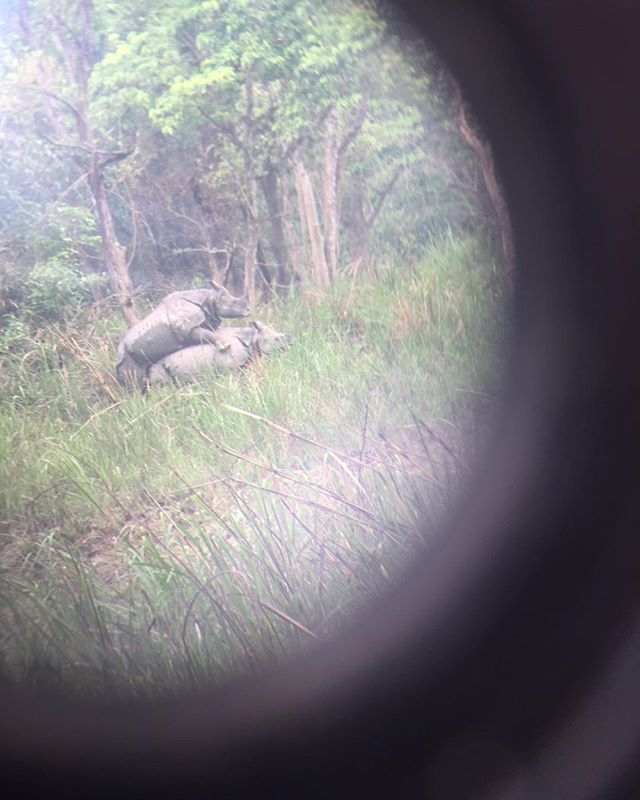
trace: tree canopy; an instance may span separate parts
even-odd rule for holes
[[[344,0],[128,0],[13,0],[3,12],[0,58],[0,255],[4,310],[22,302],[32,274],[86,286],[95,300],[107,292],[118,301],[128,322],[136,321],[136,287],[156,289],[193,285],[210,277],[247,293],[251,300],[287,294],[294,285],[328,286],[341,270],[356,275],[383,260],[396,266],[417,257],[433,236],[451,228],[497,230],[481,154],[470,145],[467,117],[461,117],[455,87],[433,54],[420,43],[403,40],[372,3]]]

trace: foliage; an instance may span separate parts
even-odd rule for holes
[[[42,320],[51,321],[63,319],[76,312],[83,306],[89,305],[93,299],[90,287],[100,279],[96,276],[89,276],[82,274],[69,251],[64,251],[40,263],[35,265],[26,282],[26,296],[23,314],[34,315]]]
[[[430,238],[449,227],[468,233],[487,225],[487,215],[474,158],[458,132],[447,97],[447,84],[434,54],[397,33],[371,4],[339,0],[268,0],[264,2],[164,0],[154,3],[71,0],[60,5],[44,0],[9,5],[0,19],[6,34],[0,57],[0,241],[24,243],[20,264],[23,275],[64,247],[72,250],[99,272],[103,252],[88,177],[96,162],[105,159],[104,177],[118,240],[128,248],[131,272],[138,282],[158,286],[225,271],[232,286],[255,280],[255,289],[284,280],[312,282],[305,222],[299,217],[294,176],[296,159],[302,158],[313,184],[322,235],[330,236],[331,216],[338,220],[338,269],[347,269],[369,241],[372,258],[384,242],[385,256],[418,257]],[[334,135],[338,154],[334,178],[326,167]],[[253,259],[263,264],[255,279],[247,276]],[[324,123],[333,112],[336,123],[330,134]],[[338,190],[334,202],[327,192],[332,181]],[[90,12],[90,32],[81,26]]]
[[[6,356],[10,354],[14,356],[23,352],[30,341],[30,332],[29,327],[24,318],[13,315],[8,315],[4,321],[4,325],[0,333],[0,354]]]

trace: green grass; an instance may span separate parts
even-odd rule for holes
[[[310,291],[262,307],[255,316],[296,337],[290,350],[265,357],[243,372],[187,386],[158,389],[145,396],[123,392],[112,377],[115,346],[122,327],[115,317],[65,330],[50,327],[17,341],[3,358],[4,383],[0,395],[0,648],[4,674],[30,686],[48,685],[89,693],[117,692],[144,695],[185,690],[236,671],[253,670],[332,631],[398,575],[407,559],[432,536],[443,508],[452,500],[483,432],[473,401],[493,374],[499,308],[491,260],[471,241],[435,244],[420,263],[352,281],[345,278],[323,295]]]

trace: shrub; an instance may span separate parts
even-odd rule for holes
[[[4,319],[4,323],[0,333],[0,354],[19,353],[25,349],[26,344],[30,342],[30,333],[28,325],[22,318],[12,315],[7,315]]]
[[[62,320],[74,315],[78,310],[92,301],[91,286],[101,279],[96,276],[86,276],[77,268],[73,255],[68,251],[63,251],[35,265],[26,282],[25,313],[49,321]]]

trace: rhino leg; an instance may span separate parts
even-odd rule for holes
[[[159,362],[150,366],[147,373],[146,378],[149,386],[161,386],[170,385],[174,382],[171,375],[161,362]]]
[[[190,344],[193,345],[210,344],[220,350],[220,343],[218,335],[216,331],[200,326],[193,330],[190,335]]]
[[[147,366],[141,364],[137,361],[129,354],[125,352],[122,355],[116,366],[116,372],[119,382],[123,385],[129,388],[137,388],[144,390],[147,385]]]

